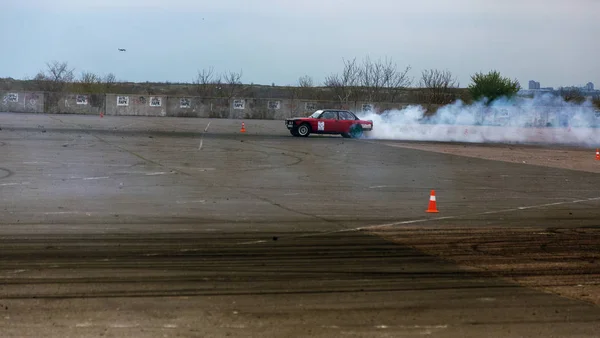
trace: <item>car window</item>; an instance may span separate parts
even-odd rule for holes
[[[345,111],[341,111],[340,113],[339,111],[340,116],[340,120],[355,120],[354,116],[350,113]]]
[[[316,111],[311,115],[310,116],[310,117],[315,118],[319,118],[320,114],[321,116],[322,110],[318,110]]]
[[[328,112],[325,112],[321,115],[323,119],[336,119],[336,113],[331,111],[326,111]]]

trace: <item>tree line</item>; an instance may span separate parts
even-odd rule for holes
[[[405,102],[444,105],[460,100],[470,102],[484,99],[489,103],[501,97],[512,98],[521,88],[518,81],[502,76],[496,69],[487,73],[479,72],[471,76],[471,82],[467,88],[460,88],[457,78],[449,70],[433,69],[423,70],[417,80],[409,76],[410,66],[400,67],[389,58],[374,60],[366,56],[361,62],[355,58],[350,60],[343,60],[341,71],[327,75],[322,84],[316,84],[312,77],[305,75],[300,77],[294,86],[262,86],[243,83],[243,71],[216,72],[213,67],[198,70],[191,83],[131,83],[117,80],[115,75],[111,73],[102,76],[84,71],[77,76],[74,69],[65,62],[52,61],[32,79],[24,81],[27,85],[21,89],[58,93],[74,92],[85,94],[126,93],[156,95],[191,95],[209,98],[262,97],[337,101],[342,104],[355,101],[372,102]],[[572,90],[560,94],[567,100],[581,101],[582,96]]]

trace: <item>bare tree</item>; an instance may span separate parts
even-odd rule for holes
[[[74,78],[74,69],[70,68],[69,67],[67,62],[52,61],[45,64],[47,68],[45,71],[40,71],[34,78],[35,87],[39,90],[47,92],[46,102],[45,107],[47,112],[56,112],[60,110],[58,103],[63,93],[67,91],[69,86],[73,85]]]
[[[98,92],[102,90],[101,86],[102,82],[101,78],[95,74],[90,72],[83,72],[78,82],[80,89],[82,93],[94,93]]]
[[[70,84],[74,81],[74,69],[69,68],[68,63],[64,62],[53,61],[46,64],[47,68],[46,71],[41,71],[36,75],[34,79],[39,89],[50,92],[63,92],[67,87]]]
[[[108,73],[110,74],[105,75],[103,79],[102,80],[104,86],[104,90],[107,92],[111,92],[116,85],[116,78],[114,74],[112,73]]]
[[[344,103],[350,100],[355,100],[362,99],[371,102],[381,102],[385,100],[394,101],[400,92],[410,85],[413,81],[407,76],[410,69],[410,65],[403,70],[399,70],[397,65],[388,58],[381,60],[373,61],[367,56],[359,66],[356,62],[356,59],[344,62],[344,71],[340,74],[332,74],[325,79],[324,85],[332,90],[337,99]]]
[[[221,76],[215,74],[213,66],[207,69],[203,69],[197,73],[197,75],[194,81],[195,86],[197,95],[204,97],[211,97],[216,95],[220,90],[222,86]]]
[[[455,93],[452,93],[452,89],[458,88],[458,81],[449,70],[428,69],[430,70],[423,70],[421,75],[420,84],[419,82],[420,87],[424,89],[427,102],[434,104],[447,104],[452,102],[456,97]]]
[[[360,69],[356,63],[356,59],[348,61],[344,60],[344,67],[341,74],[332,74],[326,77],[324,82],[324,86],[329,88],[333,93],[334,96],[342,103],[347,103],[352,98],[356,98],[357,92],[357,88],[359,81]]]
[[[307,75],[300,77],[298,80],[298,87],[303,88],[308,88],[313,87],[313,81],[312,77],[311,77]]]
[[[359,83],[362,90],[362,99],[372,102],[381,101],[382,90],[385,84],[385,68],[386,64],[383,62],[372,62],[368,55],[363,61],[362,68],[359,69]]]
[[[387,99],[391,102],[395,102],[400,93],[412,84],[413,79],[409,78],[408,74],[412,67],[407,66],[402,70],[399,69],[397,65],[390,60],[386,60],[382,65],[383,79],[382,81],[384,90],[387,95]]]
[[[244,92],[244,87],[241,80],[243,73],[240,69],[240,72],[235,72],[231,71],[223,74],[224,84],[226,97],[229,99],[240,95]]]
[[[296,88],[294,90],[296,95],[294,96],[297,98],[305,98],[314,97],[315,92],[314,87],[314,83],[312,77],[308,76],[309,75],[304,75],[299,78],[298,81]]]

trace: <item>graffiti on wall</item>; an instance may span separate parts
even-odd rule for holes
[[[153,107],[158,107],[162,106],[162,98],[160,97],[151,97],[150,100],[150,106]]]
[[[4,96],[3,101],[5,104],[10,103],[17,103],[18,101],[18,93],[9,93]]]
[[[88,103],[88,96],[86,95],[77,95],[76,98],[76,104],[79,105],[87,105]]]
[[[313,111],[317,110],[317,104],[314,102],[306,102],[305,105],[305,110],[309,111]]]
[[[188,98],[181,98],[180,101],[180,108],[186,109],[184,108],[190,108],[191,106],[191,100]]]
[[[24,99],[25,105],[28,108],[35,108],[37,105],[39,99],[39,95],[37,94],[26,94]]]
[[[141,96],[134,98],[134,104],[139,105],[145,105],[147,101],[145,97],[144,96]]]
[[[281,105],[281,101],[277,101],[279,100],[275,101],[268,101],[268,109],[273,110],[279,110]]]
[[[363,104],[362,107],[362,112],[372,112],[374,111],[374,107],[373,104]]]
[[[241,109],[241,110],[245,109],[245,100],[243,99],[233,100],[233,108],[236,109]]]
[[[129,97],[127,96],[117,96],[117,106],[129,106]]]

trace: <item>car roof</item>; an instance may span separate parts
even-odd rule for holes
[[[318,112],[319,110],[323,112],[332,111],[339,112],[341,111],[348,112],[352,113],[352,111],[345,109],[319,109]]]

